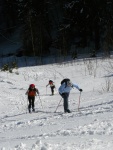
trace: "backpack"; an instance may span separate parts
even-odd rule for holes
[[[71,80],[67,78],[65,80],[64,78],[61,82],[61,86],[64,82],[65,84],[65,88],[67,85],[67,83]]]
[[[32,97],[36,96],[36,88],[33,89],[29,88],[28,91],[29,89],[28,96],[32,96],[30,97],[34,96]]]

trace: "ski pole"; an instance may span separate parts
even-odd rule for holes
[[[55,111],[56,112],[61,102],[62,98],[61,99],[59,102],[57,107]]]
[[[42,102],[39,95],[38,94],[40,102],[43,109]]]
[[[80,104],[81,92],[80,92],[78,105],[78,112],[79,110]]]

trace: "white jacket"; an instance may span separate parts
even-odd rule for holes
[[[58,90],[60,94],[65,93],[70,93],[71,89],[74,87],[78,89],[79,90],[80,89],[78,85],[77,84],[73,84],[72,82],[72,86],[66,86],[64,82],[59,88]]]

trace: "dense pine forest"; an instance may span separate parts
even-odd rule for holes
[[[51,54],[51,48],[55,54],[66,56],[72,54],[74,59],[77,57],[77,53],[83,53],[88,52],[92,53],[92,56],[95,56],[98,52],[102,51],[105,55],[109,55],[112,50],[113,42],[113,0],[0,0],[0,30],[0,35],[2,35],[0,38],[0,43],[2,42],[3,36],[8,37],[12,36],[15,30],[20,29],[20,36],[22,40],[23,49],[25,50],[23,54],[30,56],[46,56]]]

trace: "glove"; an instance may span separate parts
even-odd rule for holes
[[[65,93],[62,93],[61,96],[64,97]]]
[[[78,90],[81,92],[84,90],[80,89]]]
[[[59,93],[63,98],[64,94],[63,92],[62,95],[59,91]]]

